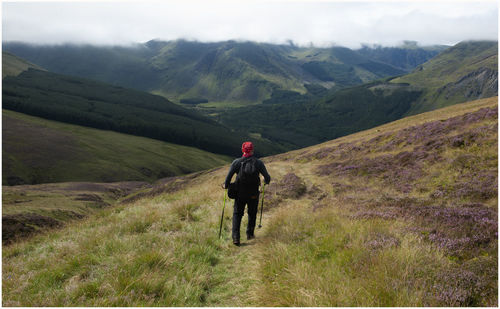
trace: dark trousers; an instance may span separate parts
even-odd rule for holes
[[[240,227],[242,218],[244,214],[245,206],[246,205],[248,206],[247,210],[248,214],[248,223],[246,232],[247,236],[253,236],[256,223],[256,219],[258,210],[258,201],[259,193],[248,197],[237,197],[235,200],[233,213],[232,230],[232,238],[239,241],[240,237]]]

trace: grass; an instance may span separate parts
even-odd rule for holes
[[[90,218],[69,224],[66,228],[3,247],[3,305],[8,306],[357,306],[498,306],[497,236],[468,244],[459,240],[497,230],[497,195],[458,194],[462,180],[476,179],[473,173],[455,171],[452,162],[465,153],[474,152],[477,170],[496,170],[497,146],[497,135],[490,125],[497,123],[496,116],[484,111],[497,110],[497,97],[419,115],[312,147],[266,158],[265,162],[273,180],[266,190],[263,229],[257,230],[255,240],[243,241],[244,246],[235,247],[230,243],[231,211],[232,201],[226,201],[222,240],[217,238],[224,194],[220,187],[228,167],[179,178],[174,182],[144,191],[142,198],[105,209]],[[435,149],[427,149],[426,153],[439,155],[441,159],[436,161],[423,160],[406,162],[401,154],[404,150],[427,146],[427,137],[416,139],[413,145],[402,143],[389,147],[390,141],[412,141],[411,133],[424,132],[424,128],[441,131],[433,137],[451,143]],[[450,138],[484,126],[484,136],[455,148]],[[454,190],[435,200],[431,195],[445,182]],[[396,173],[400,166],[413,173],[419,172],[422,179]],[[384,155],[394,155],[392,168],[384,170]],[[351,160],[364,164],[357,168],[340,169]],[[391,178],[404,179],[413,189],[409,191]],[[379,168],[377,176],[370,171],[374,163]],[[450,241],[454,241],[459,250],[449,247]],[[465,159],[464,168],[470,169]]]
[[[472,99],[466,97],[465,94],[469,89],[463,87],[478,87],[469,85],[462,85],[460,91],[453,90],[453,85],[472,72],[483,68],[487,68],[497,72],[498,65],[498,51],[497,42],[485,42],[463,42],[446,50],[409,74],[394,79],[390,82],[397,83],[408,83],[414,86],[423,88],[425,91],[423,95],[413,107],[409,114],[414,114],[440,108]],[[493,91],[485,88],[480,88],[484,96],[494,95]],[[482,82],[479,77],[477,83]],[[451,90],[445,87],[450,86]]]
[[[300,207],[279,216],[287,219],[269,223],[273,227],[268,235],[273,239],[262,259],[267,261],[261,269],[263,280],[258,293],[268,306],[423,306],[422,298],[430,287],[425,285],[425,281],[434,279],[427,276],[447,264],[446,258],[411,235],[400,236],[398,227],[384,221],[374,220],[369,222],[345,220],[344,216],[338,209],[319,212],[304,216]],[[377,237],[388,237],[394,241],[379,245],[366,245],[377,241]]]
[[[224,164],[230,161],[229,157],[214,154],[194,148],[159,141],[151,139],[73,125],[47,120],[10,111],[3,110],[3,184],[36,183],[74,181],[86,181],[109,182],[125,180],[132,180],[153,181],[164,177],[184,174],[210,168]]]
[[[2,240],[4,244],[14,241],[18,238],[26,238],[38,233],[47,232],[50,228],[62,226],[74,220],[78,220],[99,213],[133,191],[150,186],[145,182],[123,182],[119,183],[63,183],[15,186],[3,186],[2,191],[2,201],[3,231]]]
[[[33,68],[43,70],[43,69],[38,66],[28,62],[10,53],[4,51],[2,54],[3,59],[2,60],[2,79],[7,76],[17,76],[22,72],[28,70],[29,68]]]

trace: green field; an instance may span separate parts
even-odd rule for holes
[[[2,149],[3,163],[3,184],[27,184],[72,181],[110,182],[131,180],[152,181],[165,177],[184,174],[207,169],[225,164],[230,161],[229,157],[214,154],[191,147],[177,145],[147,138],[123,134],[111,131],[99,130],[47,120],[10,111],[3,110],[2,118],[3,124],[3,145]]]
[[[498,306],[498,97],[458,105],[411,117],[304,149],[264,158],[273,181],[266,188],[263,228],[256,231],[256,238],[237,248],[230,243],[231,201],[226,201],[222,240],[218,235],[224,192],[220,187],[229,166],[158,183],[121,203],[103,210],[85,220],[68,224],[65,228],[3,247],[2,302],[4,306],[306,306],[414,307],[431,306]]]

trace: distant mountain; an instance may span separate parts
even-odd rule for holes
[[[52,121],[7,110],[2,110],[2,185],[11,185],[49,183],[72,181],[112,182],[117,181],[152,181],[169,176],[175,176],[208,169],[230,162],[231,158],[214,154],[191,147],[177,145],[147,138],[63,123]]]
[[[87,45],[34,45],[22,43],[3,43],[3,52],[10,52],[20,57],[38,65],[52,72],[67,75],[77,76],[105,82],[117,86],[148,91],[155,89],[160,84],[155,72],[148,64],[147,59],[153,56],[151,50],[144,46],[140,45],[136,45],[132,47],[102,47]]]
[[[421,98],[412,104],[410,115],[454,104],[498,95],[498,41],[469,41],[460,43],[444,51],[434,58],[419,66],[409,74],[392,80],[391,83],[408,83],[411,87],[420,89],[424,92]]]
[[[385,77],[404,74],[415,66],[435,56],[436,51],[420,52],[424,49],[411,49],[415,56],[407,56],[406,62],[391,59],[390,53],[365,49],[357,51],[342,47],[322,48],[304,48],[291,45],[279,45],[229,41],[213,43],[205,43],[181,40],[164,42],[160,41],[153,41],[129,47],[107,47],[66,45],[50,46],[38,46],[20,43],[5,43],[2,48],[56,73],[83,77],[98,80],[112,84],[159,94],[175,102],[210,102],[211,106],[219,102],[231,103],[230,106],[258,103],[271,98],[275,92],[286,91],[294,91],[303,94],[307,92],[306,84],[317,84],[329,89],[339,89],[364,83]],[[406,48],[401,48],[399,52],[404,52]]]
[[[266,101],[261,105],[223,111],[219,116],[220,121],[227,126],[237,124],[250,132],[260,133],[262,137],[293,148],[300,148],[370,128],[408,115],[436,109],[444,106],[498,95],[497,85],[498,77],[498,51],[496,42],[463,42],[446,50],[411,73],[395,79],[390,78],[336,91],[329,90],[318,96],[287,92],[281,94]]]
[[[450,47],[445,45],[426,46],[420,47],[417,42],[407,41],[400,47],[365,46],[355,51],[369,58],[385,63],[389,64],[395,67],[409,72],[419,65],[429,60],[441,52]]]

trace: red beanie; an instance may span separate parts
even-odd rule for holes
[[[244,142],[242,145],[242,151],[244,154],[245,155],[249,156],[251,152],[252,152],[254,148],[252,142]]]

